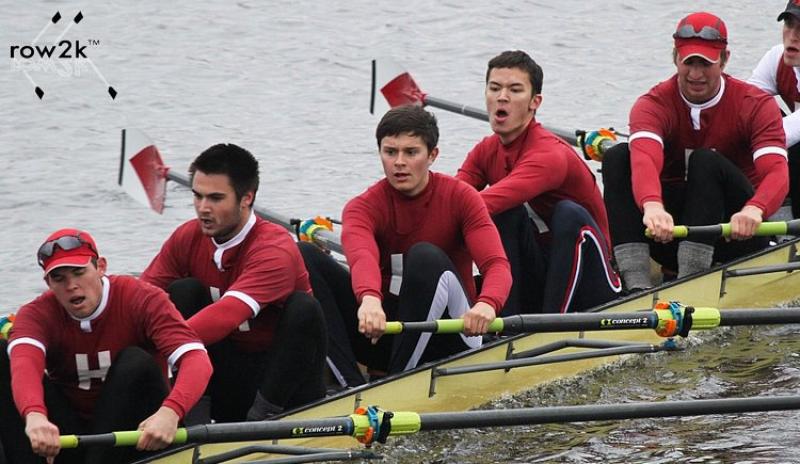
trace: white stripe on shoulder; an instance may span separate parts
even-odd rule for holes
[[[657,134],[652,132],[646,131],[640,131],[634,133],[629,136],[628,141],[629,143],[639,138],[646,138],[654,140],[661,144],[663,147],[663,139]]]
[[[256,317],[259,313],[261,308],[258,302],[254,299],[248,295],[242,292],[236,291],[227,291],[223,296],[223,298],[229,296],[234,297],[242,301],[250,307]]]
[[[182,345],[175,350],[168,358],[168,363],[171,369],[184,354],[190,351],[197,350],[206,351],[205,347],[202,343],[198,342],[193,342]]]
[[[37,340],[33,338],[27,337],[22,337],[11,341],[8,345],[7,352],[10,356],[11,351],[15,346],[25,344],[31,345],[39,348],[42,352],[46,354],[46,349],[44,344]]]
[[[781,156],[785,158],[788,158],[787,150],[781,147],[773,146],[767,146],[769,147],[764,147],[757,150],[753,153],[753,160],[755,160],[762,156],[770,154],[776,154]]]

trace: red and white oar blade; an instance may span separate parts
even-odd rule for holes
[[[159,213],[163,212],[165,202],[167,175],[168,168],[164,164],[157,148],[149,138],[141,131],[134,129],[122,129],[122,144],[120,170],[118,183],[133,199]]]
[[[374,114],[382,114],[386,111],[377,111],[380,106],[387,109],[408,104],[415,104],[424,105],[425,94],[406,70],[391,60],[382,59],[372,61],[372,94],[370,112]],[[383,102],[388,103],[388,108],[381,104]]]

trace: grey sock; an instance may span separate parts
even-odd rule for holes
[[[629,290],[652,288],[650,276],[650,262],[649,245],[646,243],[635,242],[618,245],[614,247],[614,254],[619,271],[626,289]]]
[[[247,414],[247,421],[259,421],[266,420],[278,414],[282,413],[284,409],[264,399],[260,392],[257,392],[253,404]]]
[[[711,267],[714,251],[714,246],[696,242],[686,241],[682,241],[678,247],[677,260],[678,258],[678,278],[680,278],[703,271],[707,270]]]

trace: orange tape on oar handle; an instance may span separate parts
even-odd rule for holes
[[[330,219],[320,216],[316,216],[315,218],[303,221],[298,227],[298,238],[300,241],[313,242],[314,238],[314,234],[320,230],[324,230],[333,231],[333,223]]]
[[[691,306],[687,307],[676,301],[664,302],[666,301],[658,301],[654,306],[654,310],[658,316],[659,324],[655,330],[658,335],[666,338],[670,338],[679,335],[682,337],[686,337],[691,329],[693,320],[692,315],[695,309]]]

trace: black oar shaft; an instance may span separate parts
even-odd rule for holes
[[[720,310],[720,326],[766,325],[789,324],[793,324],[800,323],[800,308],[794,307],[790,308],[759,309],[755,308],[746,308],[726,310]]]
[[[426,96],[423,102],[427,105],[448,111],[460,114],[477,119],[485,121],[489,121],[488,114],[485,110],[460,104],[446,100],[430,96]],[[577,139],[575,134],[567,131],[550,128],[548,126],[548,130],[572,145],[577,145]]]
[[[677,401],[655,403],[645,402],[621,404],[514,409],[489,411],[473,411],[457,413],[442,413],[420,414],[421,430],[442,430],[447,429],[540,424],[663,417],[672,417],[717,414],[726,414],[800,409],[800,396],[789,396],[785,397],[774,397]]]
[[[644,329],[657,327],[658,319],[654,312],[643,312],[641,313],[619,313],[615,314],[593,313],[545,314],[511,316],[504,318],[504,331],[521,332],[558,332],[592,330]]]
[[[318,436],[353,436],[353,420],[349,417],[337,417],[311,420],[269,421],[237,423],[229,423],[194,426],[187,428],[187,442],[212,443],[216,442],[241,441],[264,439],[302,438]]]

